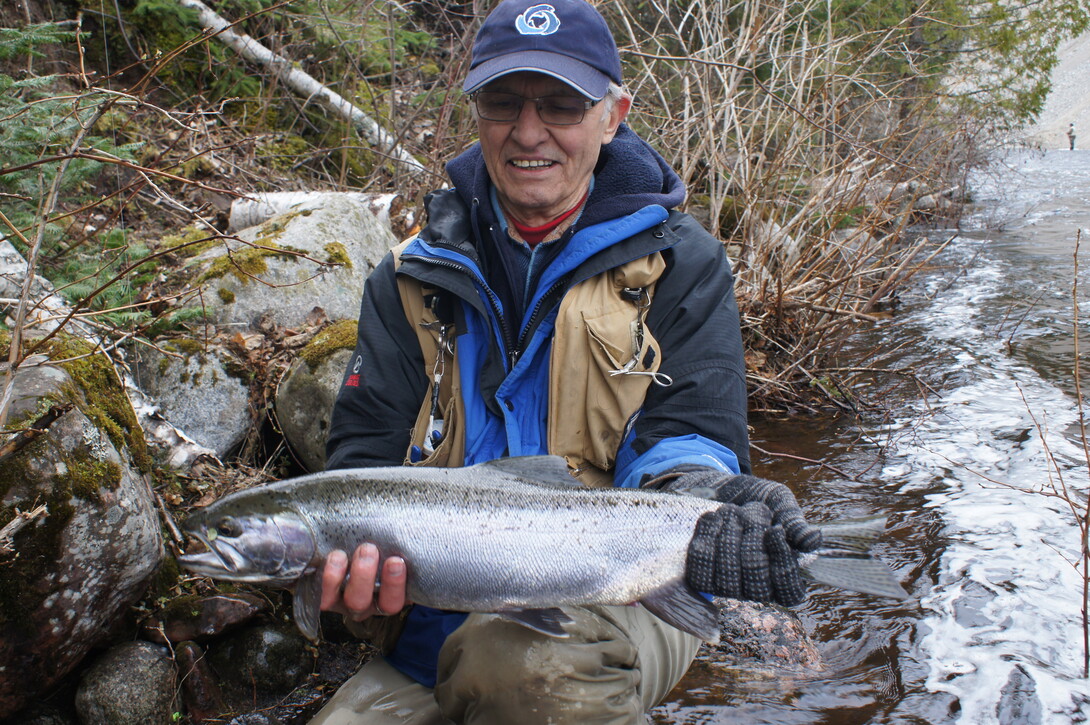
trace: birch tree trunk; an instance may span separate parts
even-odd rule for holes
[[[370,145],[404,166],[415,175],[421,175],[427,171],[422,164],[398,144],[395,138],[370,117],[346,99],[323,85],[310,75],[294,66],[291,61],[278,55],[248,35],[238,33],[231,29],[230,23],[199,0],[178,0],[179,5],[199,11],[199,24],[247,60],[260,64],[274,74],[291,90],[305,99],[312,100],[351,123]]]

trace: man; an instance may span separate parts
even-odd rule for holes
[[[588,485],[647,486],[707,495],[727,503],[701,520],[690,546],[686,579],[696,591],[789,604],[801,602],[796,552],[817,548],[821,535],[806,522],[786,487],[738,473],[749,473],[744,367],[732,276],[722,245],[676,207],[685,199],[682,182],[663,159],[623,123],[633,101],[623,89],[618,51],[605,20],[584,0],[504,0],[486,19],[477,37],[464,89],[471,102],[481,141],[447,165],[452,187],[427,197],[428,227],[385,259],[366,282],[357,345],[333,414],[328,449],[329,468],[399,464],[468,465],[506,456],[549,454],[565,456],[573,475]],[[407,602],[406,579],[412,564],[363,542],[354,553],[330,553],[324,570],[322,608],[378,629],[400,629],[395,643],[341,688],[314,723],[637,723],[677,682],[691,663],[700,642],[636,606],[569,608],[568,638],[549,637],[493,615],[436,611]]]
[[[1071,122],[1067,131],[1067,135],[1069,142],[1069,150],[1075,150],[1076,134],[1074,124],[1075,123]]]

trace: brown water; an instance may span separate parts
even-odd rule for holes
[[[904,295],[904,305],[891,322],[860,337],[847,364],[873,363],[871,351],[906,344],[897,361],[939,392],[924,401],[916,386],[892,385],[883,394],[893,413],[854,421],[754,420],[754,443],[763,449],[828,462],[840,471],[754,452],[756,473],[793,484],[813,521],[879,513],[889,516],[889,532],[878,549],[913,597],[903,603],[816,586],[798,614],[824,658],[821,671],[763,669],[705,658],[694,665],[675,698],[652,713],[655,723],[973,723],[1070,723],[1090,720],[1090,684],[1082,676],[1081,577],[1067,561],[1078,557],[1079,538],[1068,506],[1039,492],[1062,480],[1082,501],[1089,486],[1087,463],[1077,436],[1078,409],[1074,395],[1073,257],[1077,231],[1083,230],[1082,257],[1090,250],[1090,151],[1015,156],[972,184],[979,205],[937,270]],[[1090,273],[1080,268],[1078,299],[1090,319]],[[1090,329],[1080,324],[1083,348],[1090,346]]]

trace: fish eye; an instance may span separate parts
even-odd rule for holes
[[[240,536],[242,532],[242,528],[238,521],[233,518],[227,517],[219,521],[216,526],[215,530],[217,534],[227,537],[236,537]]]

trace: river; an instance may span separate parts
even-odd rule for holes
[[[1090,483],[1081,440],[1074,382],[1074,258],[1077,230],[1082,230],[1078,291],[1082,348],[1090,344],[1090,151],[1017,152],[971,180],[975,206],[957,229],[929,233],[955,237],[935,267],[904,292],[893,320],[861,335],[845,365],[885,365],[903,371],[865,394],[883,398],[888,412],[851,421],[755,420],[754,444],[764,449],[828,462],[851,479],[824,468],[755,453],[756,473],[792,483],[814,521],[878,513],[889,516],[889,530],[878,552],[896,571],[912,598],[900,603],[814,585],[798,615],[824,656],[822,669],[739,670],[737,664],[702,658],[652,718],[655,723],[766,723],[770,724],[939,723],[1023,725],[1090,721],[1090,682],[1083,677],[1082,576],[1073,565],[1080,553],[1078,526],[1066,501],[1045,494],[1063,485],[1082,503]],[[1084,366],[1083,386],[1090,390],[1090,366]]]

